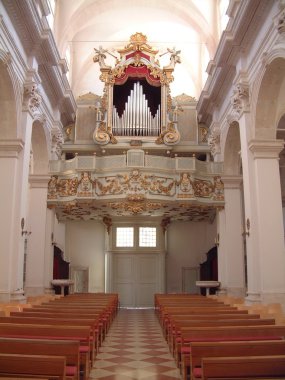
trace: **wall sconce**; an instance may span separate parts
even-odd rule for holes
[[[216,246],[218,247],[219,245],[219,232],[216,236],[214,241]]]
[[[249,218],[247,218],[246,223],[246,232],[245,230],[242,234],[242,236],[247,236],[245,235],[249,236],[250,234],[250,222]]]
[[[31,231],[24,230],[25,223],[25,219],[23,217],[21,220],[21,229],[22,229],[21,233],[22,237],[23,235],[28,236],[31,234]]]

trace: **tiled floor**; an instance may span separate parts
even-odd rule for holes
[[[181,378],[179,371],[176,367],[173,359],[169,352],[168,347],[162,335],[159,324],[153,310],[149,309],[122,309],[113,323],[96,359],[94,368],[92,369],[90,379],[113,380],[172,380]]]

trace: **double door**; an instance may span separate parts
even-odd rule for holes
[[[118,293],[121,307],[154,307],[154,294],[162,291],[162,281],[163,259],[162,255],[155,253],[149,253],[145,254],[139,253],[117,253],[113,255],[113,291]]]

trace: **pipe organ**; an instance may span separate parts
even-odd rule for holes
[[[139,82],[135,82],[133,88],[130,93],[125,104],[124,111],[120,117],[115,105],[113,105],[112,118],[112,131],[115,136],[159,136],[160,132],[160,103],[158,106],[156,114],[152,115],[146,96],[143,92],[143,87]]]
[[[131,36],[129,44],[119,51],[120,59],[101,47],[95,50],[94,62],[99,62],[101,74],[100,78],[105,84],[101,103],[97,108],[97,116],[96,125],[93,135],[94,143],[104,145],[110,143],[115,144],[119,142],[121,138],[126,139],[138,138],[143,141],[152,142],[159,144],[173,145],[179,143],[180,135],[177,128],[176,109],[171,100],[169,85],[174,79],[172,74],[176,63],[180,63],[179,51],[168,49],[165,54],[170,54],[170,64],[161,68],[156,56],[159,51],[153,49],[147,42],[147,38],[141,33],[137,33]],[[117,59],[114,68],[105,64],[106,53]]]

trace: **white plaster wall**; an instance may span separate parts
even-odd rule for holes
[[[206,253],[213,247],[216,234],[216,223],[196,222],[174,222],[169,225],[167,232],[167,245],[166,268],[166,289],[167,293],[182,292],[182,267],[200,267],[198,265],[206,260]]]
[[[89,268],[89,283],[88,292],[104,292],[105,272],[105,229],[104,225],[96,221],[68,221],[66,224],[66,253],[69,258],[71,266],[81,266]]]

